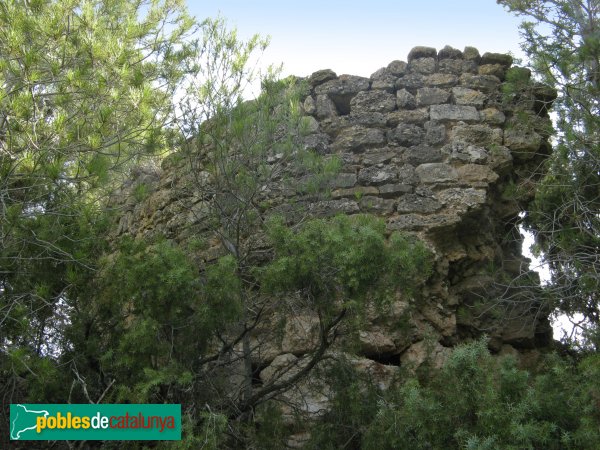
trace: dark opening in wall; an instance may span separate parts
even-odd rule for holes
[[[335,105],[339,115],[349,115],[351,110],[350,103],[355,94],[334,94],[329,96]]]
[[[259,364],[253,363],[252,366],[252,385],[255,386],[261,386],[263,385],[263,381],[261,380],[260,375],[261,371],[265,369],[270,364]]]
[[[385,365],[396,366],[400,366],[400,355],[396,354],[372,354],[370,355],[365,355],[365,357],[378,363]]]

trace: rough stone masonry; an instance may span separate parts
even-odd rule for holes
[[[421,293],[422,300],[414,307],[400,298],[385,317],[374,313],[359,336],[360,348],[351,358],[357,369],[370,375],[383,388],[387,387],[402,364],[441,366],[453,345],[486,333],[493,352],[516,354],[527,365],[552,338],[546,315],[534,301],[515,302],[492,314],[485,300],[507,293],[518,299],[518,287],[497,284],[499,279],[512,280],[527,276],[534,279],[521,252],[521,239],[518,229],[519,214],[532,199],[535,182],[541,175],[541,166],[550,151],[548,109],[555,96],[553,90],[531,81],[509,94],[502,88],[507,77],[529,78],[527,69],[511,68],[512,58],[505,54],[481,53],[471,46],[464,49],[415,47],[405,61],[394,61],[367,78],[320,70],[307,78],[311,89],[303,101],[309,132],[303,144],[323,154],[336,153],[344,163],[329,198],[306,206],[313,215],[372,213],[385,218],[388,229],[412,233],[425,241],[435,254],[435,272]],[[191,194],[183,197],[177,187],[185,182],[185,170],[168,158],[159,172],[139,171],[133,183],[150,186],[149,196],[136,202],[130,185],[118,202],[124,210],[116,229],[116,235],[148,236],[160,234],[180,242],[190,237],[202,216],[189,212],[202,207],[198,196]],[[309,314],[288,319],[279,341],[269,343],[256,362],[263,380],[304,355],[314,337],[316,322]],[[327,394],[307,387],[301,398],[307,412],[318,411],[327,403]]]

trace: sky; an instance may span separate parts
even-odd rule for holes
[[[284,0],[215,0],[209,1],[187,0],[188,8],[197,19],[221,16],[225,18],[229,26],[237,28],[240,37],[246,39],[256,33],[271,37],[271,44],[263,56],[261,64],[284,64],[284,75],[306,76],[320,69],[328,68],[340,74],[367,76],[394,60],[405,60],[411,48],[420,45],[435,47],[439,50],[447,45],[463,50],[465,46],[473,46],[484,52],[510,53],[522,59],[518,26],[521,20],[507,12],[493,0],[365,0],[361,1],[315,0],[288,1]]]

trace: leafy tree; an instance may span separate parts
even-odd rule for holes
[[[526,224],[536,235],[537,250],[551,269],[552,280],[548,290],[552,303],[559,312],[577,320],[589,345],[598,346],[598,327],[600,320],[600,261],[598,257],[600,252],[600,131],[600,4],[597,0],[497,0],[511,11],[526,18],[522,25],[523,47],[535,72],[545,83],[556,86],[559,96],[553,107],[556,114],[556,132],[553,152],[547,164],[545,175],[537,190],[535,200],[527,216]]]
[[[275,218],[267,226],[266,244],[275,251],[271,261],[247,264],[245,276],[251,277],[256,289],[250,290],[239,276],[237,260],[231,255],[222,256],[206,267],[200,278],[194,264],[183,250],[167,241],[145,242],[124,239],[117,254],[105,260],[100,275],[92,288],[97,292],[90,306],[77,315],[66,335],[75,346],[63,358],[70,360],[78,382],[71,390],[72,400],[86,398],[120,402],[183,403],[186,416],[186,443],[192,445],[201,436],[221,447],[248,445],[255,439],[254,422],[248,420],[249,413],[267,404],[267,422],[278,415],[266,402],[297,385],[320,363],[337,338],[344,319],[359,316],[370,300],[383,306],[397,288],[408,291],[426,277],[430,269],[429,254],[421,243],[396,234],[387,239],[383,220],[361,215],[309,220],[293,230]],[[258,383],[254,371],[250,396],[246,391],[243,366],[245,354],[239,345],[255,326],[267,319],[254,311],[246,311],[240,289],[253,296],[253,307],[286,313],[293,307],[309,311],[320,319],[314,347],[282,370],[281,376]],[[259,348],[252,342],[249,355],[253,364]],[[265,429],[258,434],[265,440]],[[233,436],[227,438],[224,428]],[[105,393],[107,384],[113,388]]]
[[[597,387],[598,355],[593,355],[577,363],[549,354],[536,374],[519,368],[512,357],[494,357],[488,352],[486,339],[478,341],[456,347],[444,367],[420,382],[414,375],[406,374],[401,381],[386,392],[373,392],[374,388],[362,383],[359,376],[342,371],[337,378],[342,382],[336,385],[336,395],[333,401],[335,414],[328,414],[321,423],[311,424],[311,440],[307,448],[337,448],[388,449],[582,449],[597,448],[600,443],[600,432],[598,428]]]
[[[305,307],[319,318],[319,328],[318,345],[308,364],[299,374],[317,363],[336,337],[335,330],[344,316],[360,314],[371,300],[383,306],[394,298],[394,292],[399,289],[408,294],[429,276],[431,268],[430,253],[420,241],[411,239],[399,233],[393,233],[387,240],[384,220],[368,215],[352,216],[337,216],[330,220],[316,219],[306,222],[298,232],[280,223],[270,226],[269,233],[275,252],[275,258],[260,271],[261,288],[272,295],[297,294]],[[273,386],[266,386],[262,389],[274,390]]]
[[[89,290],[87,286],[94,273],[98,256],[107,249],[103,237],[111,225],[106,200],[113,187],[119,184],[131,165],[165,150],[169,124],[174,118],[171,98],[184,73],[183,61],[195,46],[185,38],[194,26],[179,1],[9,0],[0,4],[0,365],[5,412],[10,401],[64,401],[66,397],[60,388],[71,384],[73,373],[56,365],[54,359],[71,344],[63,339]]]
[[[40,340],[45,341],[44,321],[72,283],[66,276],[90,265],[89,252],[97,245],[95,235],[102,233],[104,223],[100,211],[108,185],[120,182],[117,174],[131,163],[164,148],[163,127],[173,118],[170,98],[181,75],[180,65],[187,51],[182,39],[192,25],[178,2],[25,1],[7,1],[0,6],[0,87],[0,209],[2,242],[0,249],[0,288],[3,316],[3,351],[8,342],[15,343],[23,333],[10,334],[10,329],[26,315],[33,324]],[[167,24],[173,27],[169,33],[164,32]],[[39,345],[32,345],[39,354]]]

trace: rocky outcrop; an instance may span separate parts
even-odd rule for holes
[[[303,144],[323,154],[337,154],[344,165],[332,184],[330,198],[306,205],[312,216],[369,212],[385,218],[389,231],[401,230],[423,239],[435,255],[435,272],[415,298],[398,298],[391,311],[379,316],[374,310],[355,340],[356,354],[349,358],[356,370],[371,375],[383,389],[392,382],[399,366],[406,365],[416,369],[427,362],[439,368],[454,344],[488,333],[493,351],[526,353],[547,342],[552,333],[538,306],[530,301],[499,310],[494,301],[509,289],[514,300],[520,288],[502,283],[528,274],[527,260],[521,256],[521,242],[517,226],[520,213],[532,197],[532,185],[540,175],[539,166],[550,151],[546,131],[549,127],[548,104],[554,98],[551,90],[532,82],[507,94],[502,87],[512,63],[511,56],[491,53],[481,54],[471,46],[462,51],[447,47],[439,51],[428,47],[417,47],[410,52],[407,62],[394,61],[368,78],[336,74],[330,70],[318,71],[307,79],[310,88],[303,100],[308,132]],[[120,200],[123,210],[115,234],[139,236],[161,234],[181,242],[203,229],[202,220],[206,205],[200,196],[188,192],[183,198],[177,189],[190,175],[175,158],[169,158],[157,172],[139,171],[132,184],[149,186],[147,198],[137,202],[132,192]],[[316,320],[308,314],[288,319],[276,341],[269,341],[255,365],[263,369],[258,378],[265,380],[281,372],[292,374],[302,366],[302,357],[314,345]],[[287,394],[292,403],[295,395],[304,400],[303,410],[317,414],[327,406],[328,388],[311,389],[307,380],[304,393],[302,384]],[[285,207],[286,196],[271,199],[272,208]],[[212,241],[212,248],[217,255],[220,243]],[[262,341],[257,330],[256,342]]]

